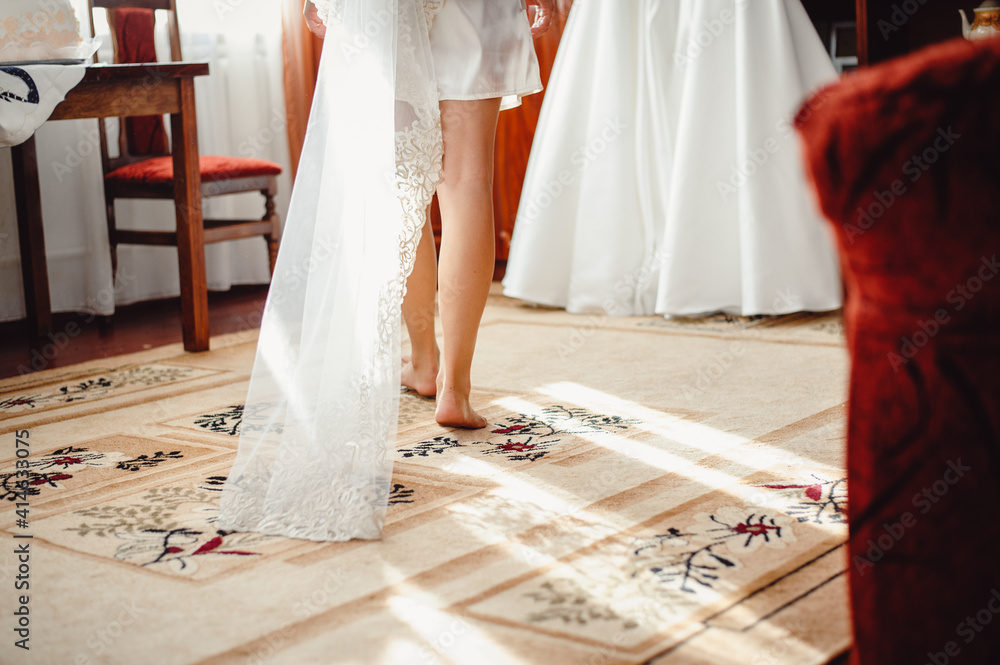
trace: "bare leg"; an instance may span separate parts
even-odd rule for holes
[[[407,281],[407,290],[401,309],[411,343],[411,356],[403,359],[401,374],[401,384],[425,396],[434,396],[436,392],[436,380],[439,369],[439,358],[440,354],[435,335],[435,306],[437,283],[437,260],[432,231],[429,220],[424,225],[419,243],[413,270]]]
[[[500,99],[472,101],[441,101],[444,148],[444,178],[437,191],[442,217],[442,239],[439,274],[440,295],[439,306],[444,334],[441,366],[437,378],[437,400],[436,420],[443,425],[470,428],[486,427],[486,420],[472,409],[469,400],[471,389],[471,368],[478,330],[491,284],[495,258],[492,193],[494,146]]]

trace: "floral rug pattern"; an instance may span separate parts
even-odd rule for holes
[[[150,449],[149,453],[131,454],[111,449],[102,451],[83,446],[69,446],[19,462],[12,460],[0,470],[0,501],[31,500],[59,490],[70,488],[77,483],[80,475],[92,470],[102,470],[106,474],[123,476],[137,472],[152,469],[185,459],[184,450]],[[27,483],[20,489],[19,483]],[[108,448],[115,446],[113,440]]]
[[[845,491],[843,479],[813,477],[815,484],[775,483],[764,485],[774,495],[765,497],[766,507],[725,503],[725,497],[708,497],[695,509],[668,517],[655,525],[644,527],[631,535],[617,534],[585,553],[578,553],[556,566],[513,585],[501,585],[461,608],[477,619],[530,624],[543,631],[586,642],[640,650],[645,643],[671,633],[683,634],[683,626],[726,608],[768,583],[776,571],[795,568],[810,557],[837,546],[846,536],[846,525],[831,508],[818,509],[825,496]],[[511,607],[519,608],[512,617]]]
[[[481,405],[489,427],[476,431],[442,428],[433,421],[434,401],[401,391],[392,483],[378,487],[389,503],[382,540],[322,543],[219,528],[218,503],[242,431],[267,426],[273,404],[249,411],[241,404],[256,344],[231,340],[202,355],[159,350],[9,381],[0,391],[0,415],[10,418],[8,430],[31,430],[29,456],[19,461],[14,444],[0,451],[0,531],[30,538],[32,581],[61,593],[33,596],[32,617],[60,632],[32,641],[33,659],[68,663],[82,653],[96,662],[164,662],[156,654],[173,654],[179,662],[233,665],[258,657],[279,662],[345,662],[384,665],[406,662],[478,663],[492,649],[509,664],[602,662],[608,665],[688,665],[711,653],[713,662],[742,663],[764,653],[774,665],[800,665],[833,657],[848,646],[844,547],[848,499],[842,466],[844,353],[837,345],[836,315],[684,322],[608,321],[571,362],[549,356],[560,338],[575,333],[581,319],[557,312],[528,313],[509,306],[484,322]],[[701,396],[696,412],[682,397],[683,380],[731,346],[734,336],[745,342],[748,359],[761,347],[759,362],[738,364]],[[102,654],[87,651],[89,639],[115,620],[121,599],[150,600],[150,620],[132,623]],[[742,387],[756,380],[779,391],[797,371],[816,388],[751,395]],[[799,612],[813,624],[822,611],[825,634],[789,631],[787,618]],[[248,608],[235,619],[211,609],[221,601]],[[184,656],[171,650],[178,635],[189,635]],[[93,602],[92,611],[76,612],[79,602]],[[309,612],[289,612],[307,599]],[[27,480],[26,503],[16,494]]]
[[[509,415],[487,427],[488,436],[482,437],[479,430],[461,434],[455,433],[439,436],[397,449],[397,457],[404,460],[442,456],[447,452],[472,453],[487,457],[496,456],[512,462],[537,462],[558,449],[580,444],[573,438],[582,435],[626,432],[638,424],[638,420],[596,413],[585,408],[551,404],[534,415],[521,413]]]
[[[232,557],[259,557],[267,551],[265,546],[287,540],[278,537],[222,530],[215,527],[218,516],[218,495],[225,480],[224,476],[212,475],[190,484],[153,487],[124,499],[79,509],[39,521],[36,528],[40,537],[76,550],[101,554],[122,562],[170,574],[201,579],[221,572],[227,568],[222,562],[210,560]]]
[[[0,394],[0,411],[9,415],[66,405],[79,401],[100,399],[172,383],[176,383],[214,374],[213,371],[194,368],[162,365],[143,365],[99,374],[69,382],[47,386],[23,392]]]

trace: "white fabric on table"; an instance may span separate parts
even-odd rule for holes
[[[12,146],[21,144],[33,135],[38,128],[47,120],[57,105],[64,99],[67,92],[79,84],[85,74],[86,64],[72,65],[42,64],[15,65],[0,63],[0,146]]]

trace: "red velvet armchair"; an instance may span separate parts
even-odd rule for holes
[[[852,360],[848,437],[851,598],[856,642],[852,662],[867,665],[983,665],[1000,663],[1000,479],[1000,127],[1000,41],[983,43],[951,42],[850,76],[815,95],[800,111],[796,124],[804,141],[805,157],[823,210],[836,234],[847,288],[844,316]]]

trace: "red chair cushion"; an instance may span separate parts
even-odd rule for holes
[[[205,155],[199,157],[202,182],[214,182],[242,178],[279,175],[283,171],[279,164],[261,159]],[[149,159],[119,168],[106,175],[106,182],[113,184],[131,184],[164,185],[173,183],[173,161],[171,156]]]
[[[800,110],[796,123],[804,142],[806,161],[822,207],[836,235],[847,289],[844,317],[852,360],[848,433],[850,587],[855,635],[853,664],[875,665],[942,663],[1000,663],[1000,523],[993,512],[1000,506],[1000,202],[1000,38],[975,45],[959,39],[847,77],[817,95]]]

